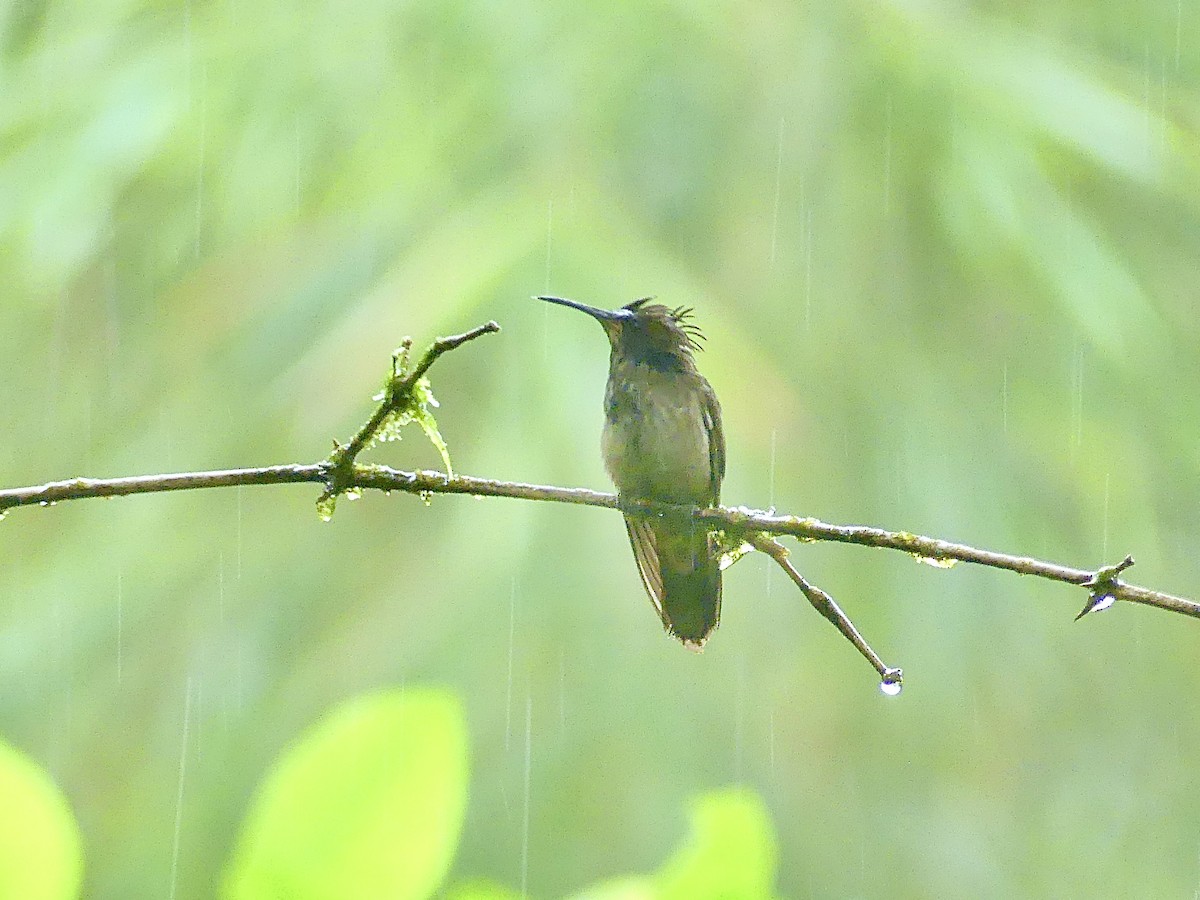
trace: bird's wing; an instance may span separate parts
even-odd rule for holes
[[[626,516],[625,523],[642,581],[658,615],[665,620],[663,608],[664,585],[656,543],[656,538],[649,519],[637,519]]]
[[[703,422],[708,438],[710,473],[711,503],[715,505],[719,502],[720,487],[725,473],[726,459],[726,450],[719,404],[715,392],[707,382],[702,380],[703,414]]]

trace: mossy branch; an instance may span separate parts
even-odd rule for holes
[[[379,404],[373,414],[345,446],[334,441],[334,449],[328,460],[329,466],[326,489],[317,502],[319,514],[326,520],[332,517],[337,496],[358,489],[353,480],[355,462],[360,453],[375,442],[399,439],[399,429],[410,422],[416,422],[439,451],[448,473],[452,475],[448,451],[428,407],[438,405],[431,392],[426,373],[442,354],[482,335],[499,332],[501,327],[494,321],[490,321],[463,334],[437,339],[425,352],[415,367],[409,368],[412,339],[407,336],[392,356],[391,371],[382,391],[374,398]]]
[[[1200,602],[1124,582],[1119,576],[1134,562],[1132,558],[1094,570],[1070,567],[1025,556],[1011,555],[935,538],[866,526],[829,524],[813,518],[772,514],[743,507],[698,508],[624,499],[612,493],[495,480],[428,471],[409,471],[357,463],[357,458],[398,415],[404,421],[417,421],[428,434],[437,430],[425,405],[433,402],[425,376],[432,364],[444,353],[482,335],[500,331],[496,322],[489,322],[463,334],[434,341],[414,368],[408,368],[409,339],[393,356],[392,372],[379,398],[379,406],[347,445],[336,444],[331,456],[317,463],[101,479],[77,478],[26,487],[0,489],[0,518],[9,508],[52,504],[70,500],[244,485],[315,483],[325,486],[318,503],[327,518],[339,493],[374,490],[422,495],[455,494],[566,503],[616,509],[636,515],[689,517],[725,534],[724,544],[731,547],[745,542],[772,556],[824,616],[833,622],[878,671],[885,685],[900,683],[900,670],[885,666],[829,596],[804,580],[787,559],[787,551],[773,538],[787,535],[803,542],[829,541],[902,551],[932,565],[947,568],[957,562],[972,563],[1071,584],[1087,589],[1088,599],[1078,618],[1123,600],[1200,618]]]

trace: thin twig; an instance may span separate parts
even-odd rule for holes
[[[372,440],[388,416],[408,403],[413,389],[437,359],[443,354],[483,335],[501,331],[500,326],[493,320],[458,335],[435,339],[414,368],[406,373],[397,371],[398,361],[406,360],[412,344],[411,338],[405,338],[400,349],[393,355],[393,373],[385,397],[368,421],[363,425],[347,445],[335,449],[338,468],[352,466],[358,455]]]
[[[464,333],[444,338],[437,338],[424,354],[416,367],[408,376],[410,380],[414,381],[422,377],[439,357],[444,353],[480,336],[491,333],[499,333],[501,329],[497,322],[491,320]]]
[[[775,515],[743,508],[719,507],[700,509],[645,502],[618,501],[617,495],[580,488],[567,488],[500,481],[428,471],[407,472],[386,467],[359,464],[352,467],[348,487],[420,494],[464,494],[577,504],[652,514],[689,515],[715,529],[746,534],[760,532],[812,541],[830,541],[897,550],[937,562],[963,561],[1085,587],[1104,570],[1077,569],[1024,556],[1014,556],[923,536],[864,526],[828,524],[817,519]],[[307,465],[287,465],[258,468],[109,479],[76,478],[37,486],[0,490],[0,513],[9,508],[88,498],[240,485],[260,485],[305,482],[329,483],[330,462]],[[1137,603],[1200,618],[1200,602],[1125,583],[1115,576],[1107,585],[1115,600]]]
[[[818,612],[835,626],[871,664],[880,675],[882,686],[886,689],[893,687],[898,691],[903,679],[902,670],[897,667],[888,667],[866,641],[853,623],[828,593],[808,582],[791,564],[788,551],[783,545],[761,533],[756,533],[749,537],[751,544],[761,551],[767,553],[788,575]]]
[[[50,506],[62,501],[244,485],[268,485],[311,482],[322,483],[326,481],[328,464],[283,465],[242,469],[163,474],[102,479],[81,477],[34,486],[0,490],[0,516],[6,509],[32,505]]]

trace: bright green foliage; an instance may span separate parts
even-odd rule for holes
[[[463,820],[467,786],[466,729],[458,700],[441,690],[388,691],[357,699],[334,711],[281,757],[263,784],[248,816],[224,887],[227,900],[285,897],[295,900],[338,900],[349,897],[377,897],[398,900],[427,897],[443,880],[453,857]]]
[[[770,900],[773,896],[778,852],[775,831],[761,797],[741,788],[705,794],[694,801],[691,817],[691,833],[656,876],[644,877],[626,877],[604,882],[573,895],[572,900],[728,900]]]
[[[774,830],[762,799],[750,791],[733,789],[704,796],[695,801],[692,813],[692,833],[688,841],[663,868],[656,880],[659,900],[722,900],[727,897],[742,900],[767,900],[775,896],[773,890],[778,851]]]
[[[27,900],[55,900],[77,897],[80,885],[82,865],[78,827],[67,803],[47,774],[24,756],[6,744],[0,743],[0,801],[3,810],[0,816],[0,897]]]
[[[227,900],[285,897],[296,900],[320,900],[349,897],[423,898],[440,887],[454,857],[465,811],[467,775],[466,730],[458,700],[446,692],[422,689],[386,692],[353,700],[334,712],[281,757],[267,777],[249,815],[224,887]],[[737,789],[702,796],[694,804],[691,835],[655,877],[610,880],[577,894],[575,900],[760,900],[772,898],[777,853],[775,833],[760,797]],[[447,893],[449,900],[514,900],[521,894],[491,881],[470,881]]]

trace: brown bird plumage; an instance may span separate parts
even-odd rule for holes
[[[719,404],[713,389],[696,368],[693,356],[704,336],[690,319],[691,310],[654,304],[646,297],[611,312],[561,298],[539,297],[547,301],[575,308],[598,319],[611,342],[610,370],[605,396],[605,422],[602,441],[604,464],[622,497],[705,507],[717,505],[725,467],[725,449]],[[666,629],[688,646],[699,650],[718,623],[721,598],[719,555],[712,535],[696,522],[625,516],[626,525],[643,584]]]

